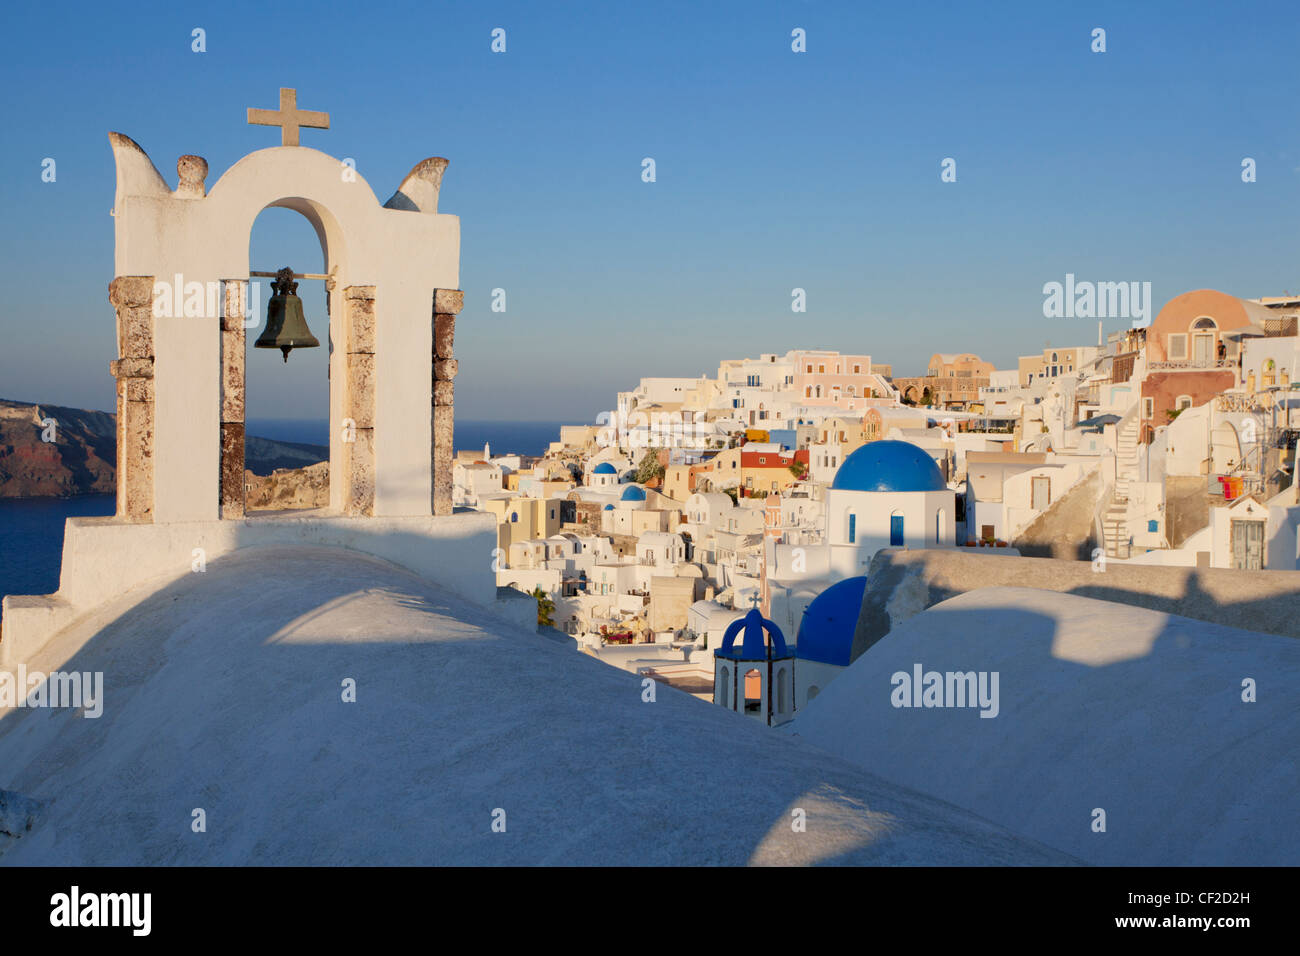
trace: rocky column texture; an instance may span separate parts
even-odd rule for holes
[[[109,299],[116,312],[119,349],[119,358],[110,364],[110,370],[117,381],[117,513],[119,517],[151,522],[153,516],[154,438],[154,319],[152,309],[154,278],[150,276],[119,276],[109,284]]]
[[[344,433],[345,481],[344,514],[371,516],[374,512],[375,484],[374,441],[375,339],[375,286],[349,286],[344,289],[346,360],[346,391]]]
[[[222,369],[220,515],[226,519],[242,518],[245,514],[245,280],[225,280],[225,306],[221,322],[221,355]]]
[[[463,309],[463,292],[458,290],[439,290],[434,291],[434,300],[432,438],[433,510],[434,515],[448,515],[452,514],[454,415],[454,378],[457,372],[457,363],[453,356],[453,345],[456,315]]]

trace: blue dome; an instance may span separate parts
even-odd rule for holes
[[[591,474],[610,475],[615,475],[617,472],[614,466],[607,462],[602,462],[594,467]]]
[[[848,667],[851,662],[851,652],[866,585],[866,576],[858,576],[839,581],[818,595],[804,612],[796,640],[796,656],[800,659]]]
[[[936,463],[926,451],[909,442],[890,440],[869,442],[851,453],[839,467],[831,484],[832,489],[878,492],[940,491],[946,489],[946,483]]]
[[[621,500],[626,501],[646,501],[646,494],[643,489],[635,485],[629,485],[624,491],[621,496]]]
[[[611,504],[606,504],[603,510],[614,510],[614,506]]]
[[[790,656],[783,634],[774,622],[764,618],[758,609],[754,608],[743,617],[732,622],[725,631],[722,646],[714,655],[736,660],[768,660],[768,646],[764,636],[765,630],[771,641],[771,659],[786,658]],[[734,646],[736,637],[743,631],[743,641],[739,650]]]

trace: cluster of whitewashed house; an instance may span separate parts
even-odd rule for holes
[[[497,512],[503,531],[496,568],[498,583],[552,594],[554,623],[599,654],[616,641],[637,642],[621,652],[626,666],[663,671],[690,646],[698,668],[711,668],[712,698],[772,723],[785,721],[849,662],[856,616],[871,559],[881,548],[985,548],[987,554],[1030,553],[1118,562],[1296,569],[1300,504],[1294,484],[1282,489],[1294,459],[1291,386],[1299,353],[1294,324],[1269,325],[1271,312],[1216,293],[1168,305],[1149,329],[1119,332],[1097,347],[1047,350],[1027,369],[991,372],[975,409],[903,407],[885,369],[864,356],[804,351],[722,363],[717,378],[644,380],[594,426],[567,426],[541,462],[510,456],[463,456],[455,475],[457,503]],[[797,450],[808,467],[800,477],[758,488],[747,479],[745,459],[764,452],[783,464]],[[654,489],[631,480],[647,448],[668,449],[668,474]],[[758,634],[762,635],[764,664],[744,667]],[[1056,541],[1056,550],[1034,550],[1035,541]],[[782,666],[778,644],[797,665]]]

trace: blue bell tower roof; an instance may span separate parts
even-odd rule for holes
[[[743,617],[732,622],[724,633],[722,646],[714,655],[737,661],[757,661],[792,657],[780,628],[773,621],[764,618],[758,608],[753,608]],[[737,649],[734,641],[743,633],[742,645]],[[765,631],[770,640],[770,646],[765,638]]]

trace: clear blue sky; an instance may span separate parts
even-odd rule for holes
[[[114,171],[106,131],[122,131],[140,143],[173,185],[177,155],[196,152],[210,161],[209,185],[244,153],[278,143],[278,130],[245,125],[247,106],[275,108],[279,86],[297,87],[300,107],[330,112],[330,131],[303,131],[303,144],[354,160],[382,202],[420,158],[449,157],[440,210],[461,216],[464,309],[458,325],[458,415],[470,418],[589,420],[641,376],[712,374],[719,359],[801,347],[863,352],[915,374],[934,350],[972,350],[1004,367],[1042,346],[1095,343],[1095,321],[1042,318],[1043,284],[1073,273],[1081,279],[1152,281],[1156,306],[1185,290],[1211,286],[1242,297],[1300,291],[1295,215],[1300,205],[1300,78],[1295,65],[1300,9],[1296,3],[888,4],[804,2],[470,3],[136,4],[6,5],[0,39],[5,141],[0,157],[4,302],[0,322],[0,397],[112,409],[114,321],[105,293],[112,276]],[[250,367],[250,417],[326,417],[324,350],[293,354],[287,369],[272,352]],[[321,251],[305,221],[281,209],[259,217],[252,239],[253,264],[317,271]],[[325,334],[320,292],[304,297],[316,334]],[[807,289],[808,313],[790,312],[791,288]],[[940,183],[942,158],[956,158],[958,182]],[[1107,53],[1090,52],[1092,28],[1107,29]],[[507,289],[507,313],[489,311],[494,287]],[[808,53],[790,51],[792,28],[806,29]],[[1241,183],[1240,161],[1257,160],[1258,182]],[[490,31],[507,30],[507,53],[492,54]],[[192,28],[206,29],[207,53],[191,53]],[[641,182],[642,157],[656,159],[657,183]],[[57,182],[41,182],[42,158],[56,158]]]

